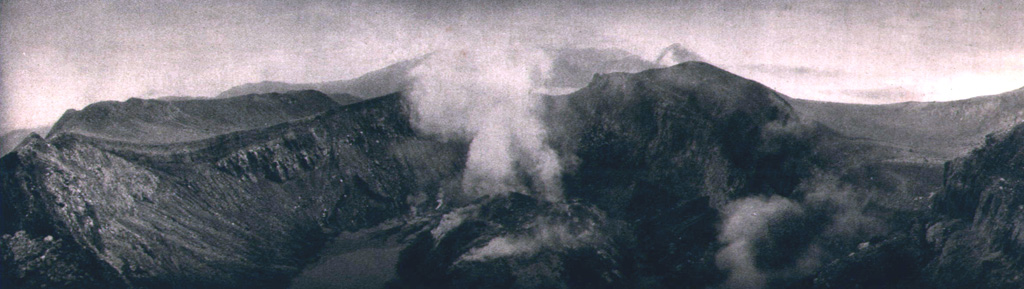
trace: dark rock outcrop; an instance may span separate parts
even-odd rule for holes
[[[553,141],[571,166],[566,179],[567,194],[589,200],[613,214],[654,210],[701,197],[708,197],[715,208],[736,197],[759,194],[790,194],[802,178],[808,176],[813,165],[813,142],[818,130],[800,122],[790,106],[779,94],[762,85],[701,62],[688,62],[668,68],[650,70],[635,74],[597,75],[589,86],[573,94],[550,98],[549,123],[553,124]],[[670,196],[662,200],[649,199]]]
[[[570,166],[564,180],[567,195],[590,203],[605,211],[612,218],[626,221],[638,246],[633,256],[636,267],[633,286],[648,288],[684,286],[698,288],[714,285],[725,277],[714,263],[717,241],[718,209],[730,201],[744,196],[777,194],[799,198],[798,184],[821,165],[816,152],[820,138],[829,132],[801,122],[782,96],[762,85],[700,62],[688,62],[676,66],[633,74],[598,75],[590,85],[574,94],[549,99],[552,109],[548,117],[556,137],[552,140]]]
[[[817,163],[804,153],[815,144],[815,128],[800,123],[784,99],[770,89],[704,63],[691,62],[677,66],[634,74],[598,75],[588,87],[569,95],[548,97],[546,118],[550,141],[569,165],[564,180],[568,203],[550,203],[519,193],[488,197],[444,215],[430,232],[421,233],[418,239],[403,251],[399,264],[399,279],[391,284],[394,288],[668,288],[682,286],[699,288],[718,284],[725,276],[716,266],[718,212],[714,209],[735,198],[759,194],[795,194],[796,186]]]
[[[489,196],[475,203],[446,214],[432,230],[420,233],[417,239],[402,252],[398,266],[399,279],[390,286],[394,288],[625,288],[631,283],[627,276],[630,264],[620,248],[629,248],[628,239],[620,223],[606,218],[602,212],[592,206],[574,202],[566,203],[552,203],[519,193]]]
[[[833,135],[820,127],[801,122],[782,96],[759,84],[704,63],[692,62],[633,74],[597,75],[589,86],[573,94],[548,97],[546,119],[549,129],[549,140],[568,164],[563,180],[569,204],[587,212],[570,211],[569,215],[581,218],[598,214],[590,224],[606,224],[592,230],[605,237],[599,242],[581,242],[574,249],[544,247],[547,242],[531,239],[521,232],[553,226],[535,224],[538,216],[557,219],[568,213],[541,208],[552,206],[518,194],[492,199],[451,212],[433,230],[403,252],[399,282],[392,285],[402,288],[456,288],[468,286],[526,288],[547,287],[570,288],[666,288],[683,287],[702,288],[720,283],[726,275],[715,264],[720,207],[743,196],[777,194],[800,198],[799,184],[824,162],[816,155],[821,138]],[[515,200],[530,204],[489,216],[478,211]],[[591,283],[573,283],[569,272],[580,267],[578,273]],[[569,264],[570,260],[586,260],[592,267]],[[575,243],[560,239],[549,243]]]
[[[910,234],[898,234],[889,238],[870,242],[861,243],[857,251],[851,253],[847,256],[836,260],[825,266],[805,282],[796,284],[793,288],[898,288],[929,288],[923,277],[922,267],[931,256],[930,252],[926,247],[922,246],[923,240],[917,236]]]
[[[929,265],[929,273],[935,284],[942,284],[947,288],[1024,288],[1024,215],[1024,149],[1024,125],[1018,125],[1009,131],[989,136],[984,145],[967,156],[948,163],[944,191],[934,198],[934,210],[942,216],[928,228],[929,241],[939,250],[938,255]]]
[[[45,135],[50,129],[49,125],[44,127],[39,127],[28,129],[16,129],[0,134],[0,156],[4,155],[11,151],[19,145],[32,134]]]
[[[38,138],[1,159],[2,215],[4,286],[22,287],[43,284],[82,287],[143,287],[236,288],[285,286],[332,232],[364,228],[410,212],[407,198],[417,194],[429,194],[445,178],[451,178],[463,161],[464,145],[445,145],[415,137],[398,94],[335,109],[318,116],[262,129],[243,131],[191,142],[154,145],[105,140],[67,132],[47,140]],[[409,160],[418,151],[410,145],[431,150],[431,159]]]

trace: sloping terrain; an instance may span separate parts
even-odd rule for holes
[[[792,195],[800,178],[809,176],[813,162],[803,154],[813,141],[803,130],[786,101],[770,89],[704,63],[692,62],[634,74],[617,73],[597,76],[591,84],[574,94],[549,97],[547,118],[554,145],[572,166],[563,180],[569,202],[557,207],[520,194],[489,198],[446,214],[440,223],[403,251],[396,288],[459,288],[472,287],[549,288],[671,288],[682,286],[704,287],[716,284],[725,276],[715,267],[717,208],[741,196],[778,193]]]
[[[1024,256],[1020,253],[1024,245],[1024,238],[1021,234],[1024,223],[1022,192],[1022,148],[1024,144],[1024,125],[1019,124],[1010,130],[988,136],[984,145],[963,157],[947,162],[942,188],[931,200],[932,204],[927,213],[921,215],[909,226],[888,236],[871,240],[850,255],[832,262],[806,283],[812,288],[1019,288],[1024,287]]]
[[[216,98],[223,98],[251,94],[281,93],[289,91],[304,90],[317,90],[332,96],[353,95],[361,99],[365,99],[406,90],[411,82],[408,72],[422,61],[422,57],[399,62],[352,79],[315,83],[291,83],[271,81],[267,81],[256,83],[249,83],[233,87],[219,94]],[[338,100],[342,99],[338,97],[332,97]]]
[[[930,251],[923,244],[922,218],[928,214],[928,195],[941,188],[941,166],[890,165],[886,162],[907,152],[873,142],[847,137],[817,123],[802,120],[785,97],[759,84],[703,63],[691,62],[635,74],[617,73],[597,76],[586,88],[569,95],[548,97],[546,118],[552,143],[569,166],[563,181],[569,209],[554,210],[518,194],[486,199],[448,213],[400,254],[398,280],[390,285],[397,288],[445,288],[478,287],[528,288],[713,288],[721,286],[768,288],[832,288],[832,282],[918,286],[923,283],[919,273]],[[749,219],[741,253],[735,253],[722,228],[736,217]],[[760,276],[762,285],[732,285],[731,280],[748,273]],[[724,264],[731,258],[752,262],[743,271]],[[868,274],[857,265],[880,269],[883,274]],[[788,211],[772,211],[782,203]],[[903,176],[888,175],[899,170]]]
[[[623,288],[631,285],[627,252],[619,251],[625,236],[618,221],[606,218],[604,213],[590,205],[575,202],[553,203],[525,194],[512,193],[505,195],[487,196],[475,203],[458,209],[448,214],[431,230],[422,232],[402,251],[397,266],[398,279],[388,285],[394,288]]]
[[[929,264],[928,273],[943,284],[949,284],[950,288],[1021,288],[1024,284],[1024,232],[1024,157],[1024,125],[1018,125],[1011,130],[988,138],[985,145],[965,157],[950,162],[947,168],[944,192],[936,197],[934,207],[942,217],[928,228],[928,240],[938,251],[936,259]]]
[[[407,196],[437,191],[438,183],[459,169],[462,147],[417,139],[413,134],[397,94],[333,110],[319,116],[267,128],[226,134],[198,141],[163,145],[150,145],[98,139],[68,132],[48,140],[36,139],[0,160],[2,185],[3,239],[4,288],[49,286],[235,288],[256,286],[281,287],[314,255],[320,244],[335,232],[367,227],[408,212]],[[414,157],[430,151],[429,158]]]
[[[1024,88],[996,95],[946,102],[910,102],[880,105],[866,105],[834,103],[795,99],[789,100],[798,112],[807,119],[817,121],[847,136],[873,140],[903,149],[911,149],[926,157],[943,161],[964,155],[972,149],[982,144],[986,135],[1008,129],[1024,119]]]
[[[842,165],[847,171],[843,177],[844,181],[855,185],[887,207],[920,210],[927,209],[927,197],[942,191],[944,163],[965,155],[984,142],[986,135],[1003,131],[1024,120],[1024,89],[1001,94],[947,102],[913,102],[879,105],[866,105],[822,102],[797,99],[787,99],[804,120],[820,123],[845,138],[834,145],[848,147],[842,150],[844,154],[855,154],[859,156],[845,159],[856,161]]]
[[[170,143],[197,140],[231,132],[271,126],[279,123],[311,116],[341,105],[331,100],[328,96],[316,91],[296,91],[286,93],[254,94],[222,99],[197,99],[170,101],[145,99],[130,99],[124,102],[108,101],[91,104],[80,111],[69,110],[54,125],[47,138],[70,133],[98,138],[140,143]]]

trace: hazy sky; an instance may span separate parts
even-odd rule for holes
[[[562,1],[558,3],[465,1],[388,2],[288,1],[55,1],[3,1],[0,12],[0,102],[4,129],[52,124],[67,108],[79,109],[95,101],[173,95],[210,96],[237,84],[267,80],[306,82],[345,79],[438,49],[485,43],[489,45],[573,46],[623,49],[652,60],[663,47],[678,42],[718,66],[763,83],[793,97],[849,102],[878,103],[912,100],[949,100],[1009,91],[1024,86],[1024,1],[881,1],[599,1]]]

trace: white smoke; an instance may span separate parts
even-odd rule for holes
[[[868,205],[872,194],[871,192],[860,191],[840,185],[838,180],[833,177],[821,177],[808,182],[808,186],[812,188],[809,193],[805,196],[804,205],[811,208],[829,208],[831,215],[831,223],[824,234],[828,237],[847,239],[857,238],[864,239],[868,237],[883,235],[888,229],[882,220],[876,217],[863,214]]]
[[[486,245],[472,249],[459,259],[463,261],[479,261],[516,255],[527,256],[548,249],[558,250],[568,248],[576,248],[586,244],[596,242],[600,237],[597,223],[570,224],[562,220],[556,220],[548,218],[539,218],[526,227],[532,228],[524,234],[516,234],[496,237],[490,240]]]
[[[706,61],[703,58],[691,51],[686,49],[681,43],[675,43],[663,49],[656,59],[655,64],[662,66],[670,66],[689,61]]]
[[[516,191],[538,190],[546,200],[555,201],[563,199],[560,181],[561,168],[557,153],[545,143],[547,131],[539,117],[542,102],[541,87],[550,70],[551,60],[539,49],[526,48],[513,44],[476,46],[469,48],[440,51],[431,55],[410,73],[414,80],[409,100],[414,113],[414,123],[421,132],[454,138],[470,140],[470,148],[463,178],[463,192],[472,197]]]
[[[779,196],[745,198],[731,202],[722,209],[724,221],[718,240],[725,245],[716,255],[716,265],[729,273],[723,288],[764,288],[772,280],[792,280],[802,278],[812,273],[831,258],[846,254],[838,245],[845,243],[855,244],[873,237],[882,235],[887,231],[886,224],[877,218],[864,214],[869,193],[856,191],[842,185],[833,177],[820,177],[803,183],[802,190],[808,193],[799,202]],[[792,258],[792,263],[765,264],[758,261],[775,261],[779,258]],[[793,244],[792,234],[799,234],[800,241]],[[783,247],[761,247],[766,243],[774,243]]]
[[[769,273],[759,268],[756,262],[757,249],[753,246],[758,239],[766,238],[772,221],[788,216],[804,214],[803,209],[799,204],[783,197],[773,196],[769,198],[763,197],[752,197],[735,201],[727,205],[723,211],[726,217],[723,229],[719,236],[719,241],[727,245],[716,254],[717,267],[728,271],[728,277],[724,284],[724,288],[748,289],[755,288],[764,288],[769,278]],[[811,267],[813,260],[803,257],[798,267]]]

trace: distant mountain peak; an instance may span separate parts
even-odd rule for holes
[[[247,83],[233,87],[219,94],[216,98],[221,98],[234,96],[277,92],[280,93],[299,90],[316,90],[321,91],[331,96],[346,94],[356,96],[361,99],[366,99],[384,95],[404,90],[408,87],[411,82],[408,72],[431,54],[427,54],[418,57],[397,62],[382,68],[351,79],[321,82],[305,83],[290,83],[274,81],[263,81],[255,83]]]

